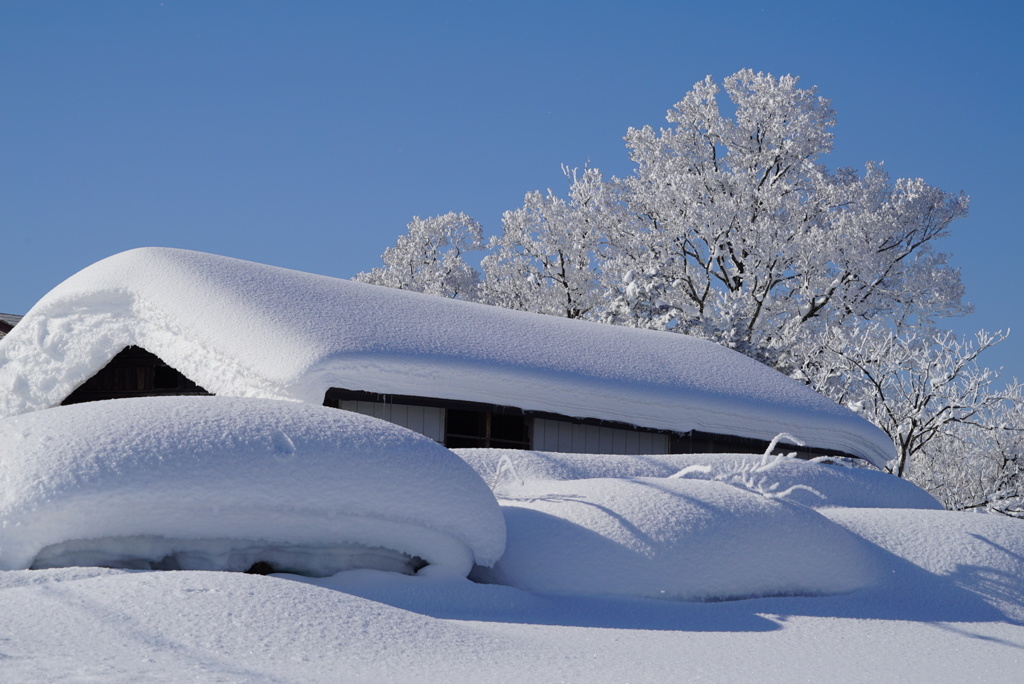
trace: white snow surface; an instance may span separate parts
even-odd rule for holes
[[[769,440],[785,431],[813,446],[839,450],[881,465],[893,457],[892,441],[871,424],[802,385],[732,350],[682,335],[604,325],[514,311],[363,284],[190,251],[164,248],[142,248],[114,255],[79,272],[49,292],[0,343],[0,415],[12,415],[57,405],[128,344],[144,347],[214,394],[299,400],[320,405],[328,388],[476,401],[683,432],[697,430]]]
[[[258,560],[297,572],[326,575],[355,567],[398,569],[412,556],[466,575],[474,564],[492,565],[503,552],[504,521],[493,495],[476,473],[447,449],[414,432],[371,417],[294,402],[230,397],[168,397],[102,401],[55,408],[0,420],[0,569],[88,564],[143,568],[154,562],[173,569],[245,570]]]
[[[505,586],[475,584],[451,572],[421,572],[414,576],[360,569],[321,579],[214,572],[141,572],[84,568],[0,572],[0,678],[6,681],[205,682],[582,682],[590,683],[674,681],[801,683],[893,681],[943,683],[1016,681],[1024,663],[1024,627],[1018,614],[1024,605],[1024,576],[1019,571],[1023,522],[986,516],[933,511],[849,509],[865,525],[874,517],[877,552],[885,570],[883,582],[840,596],[780,597],[709,603],[698,603],[617,597],[533,593]],[[950,559],[932,570],[920,554]],[[975,540],[974,550],[957,547],[959,540]],[[908,559],[897,555],[901,544],[908,544]]]
[[[837,509],[823,510],[824,515],[887,552],[916,566],[932,575],[948,578],[956,585],[976,592],[1015,620],[1024,622],[1024,522],[994,514],[942,511],[919,511],[872,509]]]
[[[736,682],[1017,681],[1024,666],[1024,520],[941,510],[921,491],[880,472],[748,455],[620,456],[459,449],[460,458],[424,437],[369,417],[305,404],[316,399],[264,374],[267,369],[211,344],[214,320],[189,320],[185,297],[237,294],[238,285],[217,285],[218,264],[239,262],[169,249],[127,254],[138,269],[184,254],[176,272],[164,263],[153,277],[208,277],[216,286],[207,290],[185,278],[178,309],[140,296],[141,286],[82,289],[96,298],[48,295],[28,320],[31,335],[0,344],[3,406],[29,412],[0,420],[0,567],[173,559],[180,567],[241,569],[254,558],[310,574],[265,577],[204,569],[162,572],[86,567],[0,570],[0,681],[211,682],[576,682],[685,681]],[[211,378],[264,399],[225,397],[120,400],[38,410],[73,385],[67,374],[89,375],[126,342],[144,346],[180,368],[188,347]],[[393,325],[407,361],[429,359],[415,383],[447,368],[498,373],[526,363],[536,387],[609,389],[592,403],[607,408],[654,379],[612,380],[614,359],[589,374],[559,361],[568,332],[536,337],[553,345],[549,378],[510,347],[507,366],[493,361],[503,342],[488,350],[441,345],[443,334],[414,319],[425,337],[417,341]],[[284,335],[304,349],[303,332],[268,325],[295,278],[339,282],[248,264],[254,293],[262,289],[263,269],[278,276],[284,292],[264,308],[249,303],[249,329],[239,319],[227,326],[272,356]],[[295,364],[327,373],[351,372],[377,381],[399,372],[382,348]],[[448,304],[423,304],[443,322],[475,321],[479,307],[459,305],[447,315]],[[426,299],[397,292],[392,323]],[[353,317],[353,349],[383,333],[384,326],[368,332]],[[431,562],[413,576],[397,570],[413,554]],[[465,577],[472,563],[497,562],[470,575],[509,584],[478,584]],[[664,398],[681,393],[683,371],[672,371]],[[747,395],[729,415],[738,420],[759,403]],[[696,413],[697,390],[673,402]],[[765,424],[787,413],[765,400]],[[477,379],[457,376],[450,384],[469,393]],[[217,344],[245,346],[226,332]],[[601,345],[589,339],[579,345],[584,354]],[[370,287],[346,282],[340,293]]]
[[[1024,520],[933,510],[864,507],[865,471],[786,463],[793,484],[827,482],[833,497],[862,507],[822,506],[816,510],[715,481],[621,474],[632,467],[616,457],[552,456],[528,455],[518,468],[531,476],[498,481],[510,524],[508,550],[495,570],[534,589],[471,582],[455,564],[430,564],[412,576],[373,568],[346,570],[325,578],[195,570],[164,572],[78,567],[0,572],[0,681],[82,681],[127,682],[613,682],[684,681],[735,682],[1016,681],[1024,663]],[[216,397],[122,400],[57,408],[0,420],[0,494],[3,498],[0,553],[25,537],[17,522],[54,540],[120,529],[146,543],[162,543],[149,523],[212,556],[224,530],[222,517],[258,502],[250,529],[271,530],[270,545],[293,544],[308,528],[316,533],[307,554],[327,558],[349,538],[319,533],[331,510],[382,511],[370,524],[379,533],[402,510],[429,536],[443,527],[445,505],[480,518],[499,511],[496,504],[447,503],[466,492],[447,488],[449,479],[484,488],[478,476],[446,450],[419,436],[364,416],[288,402]],[[493,542],[494,525],[449,511],[466,537],[476,531]],[[637,459],[641,469],[704,465],[696,455],[688,464],[666,457]],[[665,600],[666,582],[694,601]],[[92,549],[110,554],[117,538],[108,536]],[[9,518],[11,500],[22,500],[20,520]],[[420,536],[399,532],[406,553]],[[126,504],[119,521],[104,506]],[[538,478],[556,466],[564,480]],[[822,476],[823,472],[854,473],[851,479]]]
[[[907,480],[870,468],[852,467],[785,457],[770,457],[748,454],[692,454],[646,455],[582,454],[503,449],[462,448],[452,450],[471,465],[497,493],[505,492],[509,486],[540,480],[571,480],[597,478],[671,477],[682,472],[688,479],[715,479],[738,484],[745,482],[776,494],[789,491],[784,498],[813,508],[830,507],[943,509],[941,504],[928,493]]]
[[[878,582],[881,572],[869,545],[819,514],[801,505],[774,500],[722,482],[657,478],[608,478],[598,479],[535,482],[506,490],[501,500],[507,524],[507,550],[493,569],[478,571],[479,579],[537,592],[583,594],[615,594],[653,598],[707,601],[779,595],[817,595],[849,592]]]

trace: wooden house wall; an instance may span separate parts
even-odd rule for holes
[[[617,454],[629,455],[699,453],[763,453],[770,443],[759,439],[694,431],[679,433],[593,419],[575,418],[549,413],[526,411],[513,407],[412,396],[379,394],[370,392],[331,388],[325,395],[324,405],[352,410],[403,425],[450,447],[516,448],[568,453]],[[800,458],[808,459],[825,456],[857,457],[811,446],[801,447],[780,443],[775,452],[793,453]],[[486,434],[466,435],[467,417],[478,415],[477,427],[486,427]],[[523,427],[516,437],[516,423]]]
[[[669,434],[597,425],[584,424],[539,417],[533,419],[532,432],[532,448],[536,450],[573,453],[612,454],[638,455],[643,454],[671,454],[671,442]]]
[[[465,447],[514,448],[561,452],[619,454],[672,454],[680,443],[672,433],[600,421],[576,419],[549,414],[526,412],[518,408],[420,397],[385,395],[333,388],[326,393],[324,404],[380,418],[414,430],[452,448]]]
[[[337,408],[375,417],[410,429],[443,444],[445,440],[445,409],[437,407],[364,401],[342,400],[337,403]]]

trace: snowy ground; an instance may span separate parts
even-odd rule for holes
[[[505,586],[476,584],[453,574],[414,576],[359,569],[320,579],[202,571],[152,572],[78,568],[0,572],[0,679],[7,681],[127,681],[307,682],[311,681],[604,682],[691,681],[842,682],[897,681],[919,682],[1016,681],[1024,661],[1024,537],[1020,522],[991,516],[916,509],[823,509],[829,517],[873,541],[886,576],[874,586],[835,596],[765,598],[716,602],[690,602],[622,597],[537,594]]]
[[[894,584],[838,597],[778,598],[712,603],[538,595],[507,587],[478,585],[463,579],[410,577],[358,570],[314,585],[285,578],[211,572],[142,572],[84,569],[7,572],[0,574],[0,609],[5,617],[0,632],[0,674],[5,681],[404,681],[515,682],[770,681],[780,682],[861,681],[951,682],[1016,680],[1024,660],[1020,573],[994,585],[966,570],[941,578],[904,563]]]
[[[924,682],[1018,681],[1024,658],[1024,522],[990,515],[946,512],[914,486],[875,471],[770,457],[733,455],[634,457],[467,450],[455,454],[419,435],[365,416],[293,402],[215,397],[120,400],[54,408],[0,421],[0,568],[0,681],[407,682],[893,681]],[[353,544],[431,563],[395,566],[349,553]],[[270,559],[269,566],[321,576],[227,572]],[[89,561],[122,568],[69,567]],[[243,562],[229,560],[242,547]]]

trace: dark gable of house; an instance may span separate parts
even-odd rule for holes
[[[22,318],[22,315],[6,314],[0,313],[0,338],[6,336]]]
[[[179,395],[210,395],[207,391],[164,362],[159,357],[140,347],[130,346],[122,350],[103,368],[63,400],[62,405],[109,399],[146,396]]]

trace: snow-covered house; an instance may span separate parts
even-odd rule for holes
[[[805,453],[844,453],[881,465],[892,456],[892,444],[885,434],[861,418],[794,381],[732,350],[682,335],[623,328],[507,310],[380,287],[185,250],[148,247],[117,254],[79,272],[44,296],[0,344],[0,415],[14,415],[66,403],[121,396],[204,393],[297,400],[370,414],[410,428],[450,447],[513,447],[552,451],[598,453],[650,453],[759,450],[778,433],[789,433],[806,443]]]

